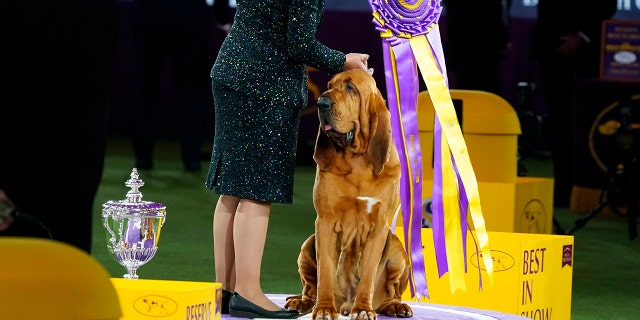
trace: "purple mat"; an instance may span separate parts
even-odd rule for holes
[[[493,320],[497,319],[504,320],[517,320],[530,319],[525,317],[488,310],[483,310],[479,309],[428,303],[406,302],[412,307],[414,313],[413,317],[407,319],[416,320],[441,320],[445,319],[460,320]],[[268,294],[268,297],[278,305],[283,306],[288,295],[284,294]],[[382,315],[378,315],[378,319],[385,320],[400,319]],[[311,320],[310,313],[297,319],[306,320]],[[222,319],[227,319],[231,318],[228,314],[222,315]],[[349,318],[344,316],[340,316],[340,320],[348,320]]]

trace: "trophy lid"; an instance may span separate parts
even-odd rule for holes
[[[144,185],[144,181],[140,178],[136,167],[131,170],[130,179],[125,182],[125,185],[130,188],[126,195],[126,199],[122,200],[112,200],[108,201],[103,204],[103,211],[117,212],[123,215],[130,215],[150,217],[164,217],[166,213],[166,207],[162,204],[157,202],[143,201],[143,195],[138,189]]]

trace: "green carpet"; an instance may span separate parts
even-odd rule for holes
[[[162,231],[157,254],[148,264],[140,267],[138,271],[139,278],[154,279],[214,282],[213,245],[211,232],[212,214],[217,198],[216,194],[204,187],[207,163],[203,162],[203,171],[196,173],[185,172],[179,159],[179,145],[172,140],[157,141],[154,170],[140,171],[140,177],[146,184],[140,189],[146,201],[162,202],[167,208],[167,218]],[[572,320],[591,319],[640,319],[638,308],[640,301],[640,239],[629,240],[626,218],[612,215],[597,215],[574,234],[574,260],[572,302]],[[295,294],[300,293],[301,285],[297,270],[296,260],[301,244],[313,232],[315,215],[311,194],[315,171],[314,167],[300,166],[296,172],[294,203],[290,205],[273,205],[265,254],[262,266],[262,287],[265,292]],[[134,162],[128,139],[113,137],[109,140],[103,178],[98,193],[95,206],[93,256],[115,277],[121,277],[126,271],[107,253],[105,232],[102,226],[101,207],[105,201],[124,199],[128,189],[124,184],[129,177]],[[581,217],[565,209],[555,208],[554,216],[565,230],[572,229],[576,220]],[[526,163],[530,176],[550,177],[550,163],[531,160]]]

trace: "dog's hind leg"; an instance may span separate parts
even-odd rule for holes
[[[306,314],[312,311],[317,298],[317,266],[315,244],[315,235],[311,235],[303,244],[298,259],[298,269],[303,287],[301,295],[287,297],[284,307],[292,310],[296,310],[302,314]]]
[[[373,301],[377,313],[393,317],[405,318],[412,317],[413,313],[411,307],[401,301],[402,293],[407,289],[409,278],[409,270],[410,262],[402,244],[395,234],[389,232],[379,270]]]

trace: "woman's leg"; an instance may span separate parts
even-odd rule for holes
[[[275,311],[281,308],[266,297],[261,288],[260,279],[261,265],[266,238],[271,205],[270,203],[254,201],[246,199],[242,199],[238,204],[234,221],[233,232],[233,236],[235,251],[235,269],[237,276],[234,290],[241,296],[266,310]]]
[[[240,199],[232,196],[220,195],[215,209],[213,221],[214,257],[216,282],[221,283],[223,289],[229,291],[234,291],[235,283],[235,271],[234,269],[235,261],[233,233],[234,218]]]

